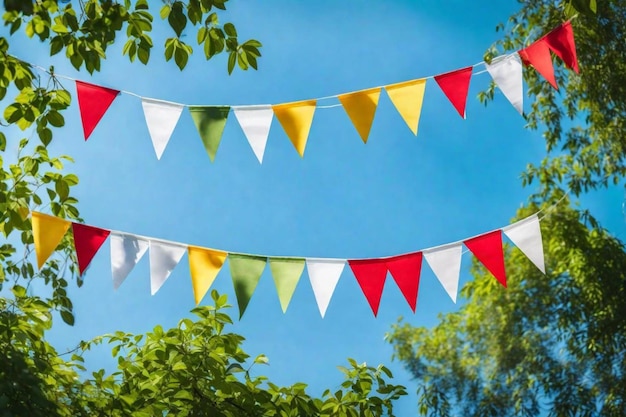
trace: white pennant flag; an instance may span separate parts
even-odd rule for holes
[[[434,248],[423,250],[423,254],[430,267],[452,300],[456,303],[461,263],[462,247],[461,243],[452,243],[454,244],[445,245]]]
[[[542,239],[538,216],[535,214],[508,226],[502,228],[503,233],[525,254],[538,269],[545,274],[545,264]]]
[[[154,295],[160,288],[167,279],[182,257],[187,250],[186,245],[150,240],[150,266],[151,288],[151,294]]]
[[[258,105],[256,106],[243,106],[233,107],[234,113],[252,149],[260,163],[262,162],[266,145],[273,116],[273,111],[271,105]]]
[[[111,265],[114,289],[118,289],[133,268],[145,254],[149,246],[149,242],[146,240],[133,235],[121,234],[115,232],[111,232],[110,237]]]
[[[336,286],[345,266],[346,260],[328,259],[306,259],[307,269],[310,281],[321,316],[324,317],[326,311]]]
[[[142,98],[142,105],[146,121],[156,155],[158,160],[160,159],[176,126],[185,105],[146,98]]]
[[[506,97],[517,110],[521,114],[523,114],[523,88],[522,65],[519,55],[516,53],[494,58],[491,64],[485,64],[488,71],[497,85]]]

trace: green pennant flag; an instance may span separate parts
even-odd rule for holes
[[[230,270],[237,299],[241,319],[263,272],[264,271],[267,259],[265,257],[239,254],[229,254],[228,257]]]
[[[189,110],[199,134],[210,158],[213,163],[220,142],[230,109],[228,106],[215,107],[209,106],[190,106]]]
[[[305,259],[284,258],[269,258],[270,269],[277,289],[278,295],[283,313],[285,313],[304,269],[305,263]]]

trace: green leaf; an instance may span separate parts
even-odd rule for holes
[[[269,365],[269,360],[266,355],[262,354],[260,354],[254,359],[254,363],[257,364],[265,364]]]
[[[229,75],[232,74],[236,61],[237,57],[237,53],[234,51],[229,54],[228,63],[228,73]]]
[[[64,126],[65,123],[64,118],[60,113],[55,110],[51,110],[47,113],[46,117],[47,121],[53,126],[56,127],[60,127]]]
[[[229,37],[237,37],[237,32],[235,26],[231,23],[226,23],[224,26],[224,30]]]
[[[60,311],[60,313],[61,317],[64,322],[69,325],[73,327],[75,320],[73,313],[67,310],[64,309]]]

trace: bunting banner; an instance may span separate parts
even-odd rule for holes
[[[114,100],[120,92],[120,91],[76,80],[76,84],[79,107],[85,140],[87,140]]]
[[[521,115],[523,115],[523,84],[522,63],[519,54],[512,54],[507,56],[495,58],[490,64],[486,64],[486,68],[496,84],[508,100]]]
[[[223,268],[224,262],[228,263],[241,318],[246,310],[267,265],[273,278],[282,312],[286,312],[306,267],[308,276],[321,317],[324,317],[337,285],[347,262],[375,317],[377,316],[388,272],[397,285],[412,311],[416,311],[422,264],[424,259],[452,300],[456,303],[464,245],[503,286],[507,286],[502,235],[507,236],[542,273],[546,272],[539,217],[535,214],[510,225],[459,241],[394,256],[360,259],[348,259],[255,255],[227,251],[174,242],[76,223],[38,212],[33,212],[31,217],[36,255],[39,268],[47,261],[71,226],[80,273],[84,272],[107,238],[110,240],[113,285],[116,290],[149,249],[150,255],[150,286],[152,296],[160,289],[184,255],[188,254],[192,287],[195,303],[199,304]]]
[[[301,157],[303,157],[311,126],[316,107],[316,100],[310,100],[308,101],[296,102],[272,106],[273,111],[287,135]]]
[[[364,143],[366,143],[371,129],[381,92],[381,87],[374,89],[339,95],[338,99],[341,103]]]
[[[184,108],[181,104],[167,102],[146,98],[142,98],[142,106],[149,132],[157,158],[159,161],[163,153],[176,126]]]
[[[271,105],[263,105],[259,106],[242,106],[233,108],[234,113],[255,155],[260,163],[262,163],[272,121],[274,114]]]
[[[419,79],[385,86],[385,90],[393,104],[413,134],[417,135],[426,83],[426,79]]]
[[[230,108],[226,106],[215,107],[209,106],[194,106],[189,108],[190,113],[207,152],[212,163],[214,161],[218,147],[221,141],[223,131],[225,127]]]
[[[118,289],[137,263],[138,263],[149,248],[149,240],[134,235],[111,232],[110,237],[110,258],[113,282],[114,289]]]
[[[484,62],[439,74],[360,90],[294,102],[259,105],[238,105],[226,106],[204,105],[186,105],[141,96],[135,93],[95,85],[57,74],[49,75],[67,78],[76,82],[80,115],[86,141],[109,108],[116,96],[121,93],[140,97],[146,121],[157,159],[160,159],[180,118],[183,108],[188,109],[211,161],[214,161],[230,111],[232,110],[257,159],[262,163],[273,117],[275,116],[300,156],[303,158],[316,109],[342,106],[363,142],[367,144],[378,106],[381,90],[385,90],[390,100],[412,133],[417,135],[427,81],[433,78],[461,117],[466,119],[466,106],[470,83],[473,76],[484,71],[473,72],[475,67],[484,66],[498,87],[519,113],[523,115],[523,66],[531,66],[549,82],[554,88],[558,88],[551,54],[556,55],[569,68],[578,73],[580,69],[577,57],[573,27],[571,22],[567,21],[524,48],[518,51],[496,57],[489,63]],[[338,104],[318,107],[318,101],[336,99]],[[47,72],[44,67],[32,66],[37,69]]]

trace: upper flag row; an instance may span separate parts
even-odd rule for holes
[[[312,99],[275,105],[229,106],[192,106],[142,97],[142,107],[157,158],[160,159],[177,124],[184,107],[188,107],[193,120],[211,161],[215,158],[231,108],[257,158],[262,163],[273,117],[276,117],[301,157],[305,150],[318,99]],[[393,104],[412,132],[417,135],[418,128],[427,78],[434,79],[461,117],[465,118],[466,104],[473,66],[463,68],[434,76],[332,96],[327,98],[337,98],[355,127],[363,142],[367,142],[383,87]],[[579,72],[572,26],[569,21],[559,26],[529,46],[517,52],[495,58],[492,63],[483,63],[498,87],[519,113],[523,114],[523,84],[522,63],[533,67],[557,89],[551,52],[560,57],[567,66]],[[120,91],[76,80],[79,105],[85,140],[89,137]]]
[[[506,287],[506,280],[502,232],[545,274],[545,263],[539,219],[536,214],[502,228],[456,242],[395,256],[366,259],[353,259],[282,257],[236,253],[168,241],[76,223],[38,212],[32,212],[32,227],[38,267],[42,266],[55,250],[67,232],[71,227],[79,271],[82,275],[105,241],[110,237],[110,258],[114,288],[118,288],[149,248],[150,282],[153,295],[159,290],[187,251],[194,297],[197,304],[201,301],[219,273],[227,258],[241,318],[268,263],[277,291],[282,310],[286,311],[306,265],[310,282],[321,316],[324,316],[339,279],[347,261],[374,314],[377,314],[388,271],[415,313],[423,258],[451,298],[456,302],[463,250],[462,245],[466,246],[497,280]]]

